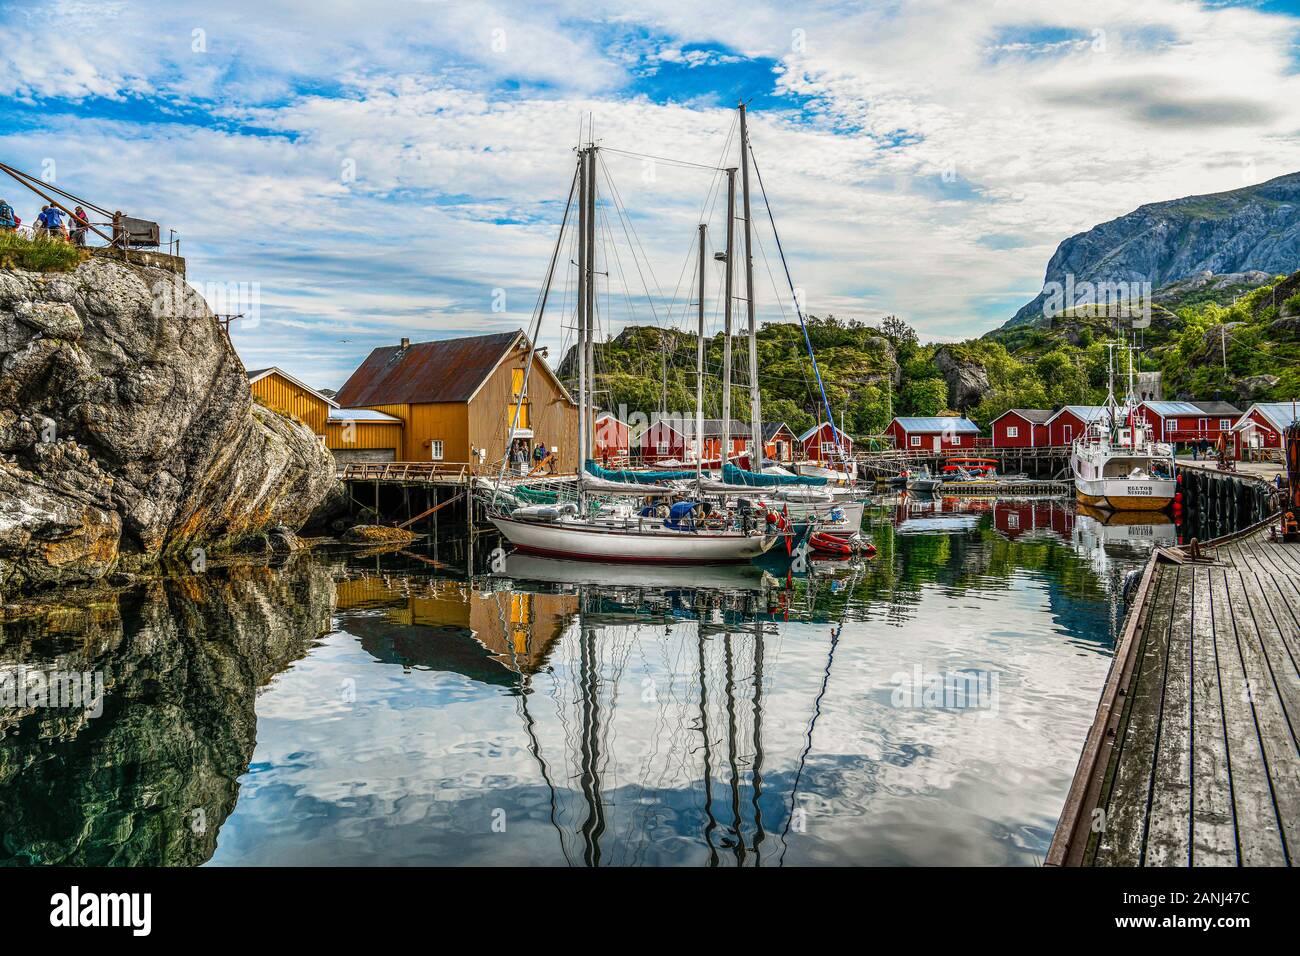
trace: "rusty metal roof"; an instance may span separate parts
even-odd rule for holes
[[[511,332],[410,344],[406,347],[394,346],[375,348],[336,394],[337,404],[347,407],[391,404],[457,402],[468,401],[517,341],[523,338],[522,331]]]

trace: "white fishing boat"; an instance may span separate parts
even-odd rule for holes
[[[1105,413],[1089,426],[1087,432],[1073,443],[1070,461],[1077,501],[1083,504],[1114,511],[1161,511],[1172,503],[1177,490],[1172,446],[1154,441],[1147,425],[1135,416],[1136,404],[1130,391],[1123,406],[1116,404],[1113,386],[1113,347],[1108,369],[1110,381]],[[1131,353],[1129,379],[1132,375]]]

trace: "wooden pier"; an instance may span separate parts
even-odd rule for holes
[[[863,452],[855,456],[859,475],[864,478],[885,479],[922,464],[938,470],[950,458],[976,457],[997,459],[1001,470],[1030,471],[1038,475],[1063,476],[1068,473],[1069,446],[1007,447],[995,447],[981,444],[973,448],[911,449],[887,449]]]
[[[1154,554],[1143,572],[1069,795],[1046,860],[1048,865],[1142,866],[1291,865],[1300,851],[1300,544],[1270,540],[1271,520],[1245,532],[1220,539],[1205,551],[1212,561],[1169,562]]]
[[[958,481],[941,483],[933,494],[941,496],[973,496],[1020,497],[1052,497],[1074,495],[1072,482],[1047,480],[1011,481],[995,481],[989,482],[976,480],[963,482]]]

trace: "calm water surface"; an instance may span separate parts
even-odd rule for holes
[[[102,672],[109,690],[101,717],[51,710],[6,712],[0,749],[0,861],[129,864],[479,864],[602,865],[1033,864],[1043,859],[1104,680],[1122,607],[1121,580],[1155,542],[1173,543],[1175,528],[1159,516],[1109,525],[1061,501],[977,502],[900,501],[869,509],[866,527],[880,551],[871,561],[816,564],[804,574],[785,568],[666,570],[613,568],[516,557],[467,579],[463,554],[426,548],[380,554],[339,551],[298,556],[281,569],[243,567],[144,585],[115,600],[2,626],[0,664]]]

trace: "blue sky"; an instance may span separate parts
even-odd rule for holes
[[[235,325],[234,342],[249,368],[275,364],[320,387],[337,387],[374,345],[527,326],[553,243],[583,117],[591,117],[621,204],[607,203],[602,331],[612,333],[628,322],[683,324],[689,320],[688,257],[715,177],[711,170],[649,161],[631,153],[671,157],[708,166],[737,161],[722,154],[740,96],[750,102],[751,134],[801,298],[810,312],[874,320],[895,312],[933,341],[977,335],[999,324],[1039,290],[1047,260],[1060,240],[1150,201],[1238,187],[1300,169],[1300,9],[1293,3],[1149,2],[803,2],[471,3],[448,0],[370,0],[362,17],[351,2],[70,0],[10,0],[0,7],[0,95],[5,99],[0,158],[107,206],[157,220],[180,234],[192,281],[215,300],[226,290],[257,288],[257,320]],[[772,236],[760,209],[755,300],[765,321],[792,318]],[[563,347],[572,286],[561,275],[542,341]],[[15,186],[0,191],[29,220],[38,207]],[[723,222],[716,201],[707,206],[711,234],[720,245]],[[718,276],[710,273],[710,322],[715,325]]]

